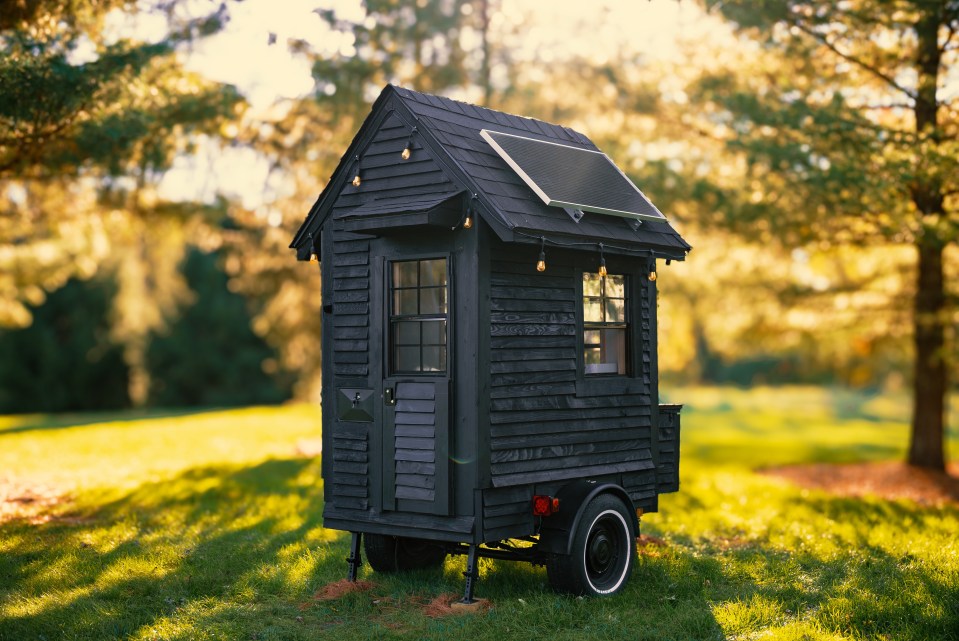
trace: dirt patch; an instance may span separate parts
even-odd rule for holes
[[[364,580],[350,581],[346,578],[326,585],[316,592],[313,597],[313,601],[328,601],[337,599],[349,593],[367,591],[371,590],[375,585],[373,582]]]
[[[70,501],[70,496],[64,488],[44,483],[31,482],[6,475],[0,477],[0,523],[17,520],[36,525],[63,518],[52,513],[54,509]]]
[[[454,608],[454,604],[461,600],[461,595],[449,593],[438,595],[422,608],[422,612],[428,617],[433,619],[466,613],[484,612],[490,609],[490,603],[484,599],[477,599],[475,603],[469,606]]]
[[[835,464],[818,464],[787,466],[766,469],[765,473],[785,479],[803,487],[823,490],[833,494],[858,497],[873,496],[891,500],[906,499],[925,506],[959,505],[959,462],[950,464],[946,473],[917,468],[898,462],[882,462],[878,463]]]

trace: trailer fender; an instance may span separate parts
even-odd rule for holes
[[[546,552],[556,554],[570,554],[572,547],[572,540],[586,505],[595,497],[604,493],[609,493],[621,499],[630,511],[635,514],[635,508],[627,492],[620,486],[613,483],[601,483],[594,480],[580,479],[564,485],[555,496],[560,500],[559,511],[553,515],[543,518],[540,533],[539,547]],[[638,524],[633,523],[634,534],[638,534]]]

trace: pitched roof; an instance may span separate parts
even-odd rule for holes
[[[360,153],[364,138],[368,141],[375,131],[378,113],[390,108],[411,127],[415,124],[421,144],[430,151],[451,182],[475,195],[478,212],[504,241],[537,243],[542,235],[551,240],[613,243],[631,248],[646,248],[663,257],[682,259],[691,248],[667,222],[645,221],[635,229],[624,219],[606,215],[588,213],[577,223],[561,208],[547,206],[481,136],[479,131],[486,129],[592,150],[599,150],[585,135],[566,127],[501,112],[442,97],[387,85],[373,106],[372,111],[307,217],[291,246],[307,254],[306,239],[316,232],[332,211],[333,202],[346,183],[355,156]]]

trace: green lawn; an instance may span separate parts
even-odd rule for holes
[[[801,489],[753,470],[768,465],[814,461],[882,460],[901,457],[905,448],[907,405],[904,398],[870,397],[846,391],[805,388],[753,390],[693,388],[672,390],[666,400],[683,403],[682,491],[661,498],[661,513],[644,516],[643,531],[665,542],[644,548],[627,590],[609,599],[572,599],[549,592],[544,570],[520,564],[482,561],[478,595],[491,601],[489,612],[431,619],[422,606],[439,595],[462,591],[463,558],[449,559],[444,571],[379,577],[364,566],[360,576],[375,581],[373,589],[325,602],[311,598],[320,587],[345,577],[348,536],[322,527],[322,488],[319,459],[302,455],[320,434],[319,408],[304,406],[183,413],[0,417],[0,478],[69,493],[67,500],[51,508],[57,518],[33,524],[20,520],[0,524],[0,640],[109,639],[496,639],[959,639],[959,511],[877,499],[853,500]],[[959,456],[959,430],[952,428],[951,451]]]

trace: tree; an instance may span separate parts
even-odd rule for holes
[[[123,348],[110,337],[109,309],[116,287],[105,279],[80,280],[72,279],[30,311],[35,320],[29,327],[0,332],[0,413],[15,412],[49,412],[107,410],[127,407],[129,403],[127,389],[129,372],[123,361]]]
[[[188,153],[198,135],[220,136],[225,123],[238,116],[239,96],[229,87],[218,86],[183,70],[179,50],[192,40],[217,31],[228,17],[225,6],[217,2],[105,0],[14,0],[4,3],[0,25],[0,326],[24,326],[31,322],[27,306],[41,303],[46,293],[63,285],[71,277],[87,278],[100,271],[112,271],[118,284],[110,330],[125,347],[125,358],[130,368],[130,396],[136,404],[145,401],[148,379],[143,361],[146,336],[162,325],[165,312],[180,303],[187,289],[176,270],[187,237],[200,237],[225,214],[222,203],[207,205],[165,201],[157,195],[159,182],[177,154]],[[136,41],[109,23],[116,18],[131,18],[139,13],[165,16],[168,29],[157,41]]]
[[[737,184],[704,184],[699,192],[731,228],[789,246],[808,244],[879,246],[912,245],[915,253],[915,283],[902,294],[913,297],[913,409],[908,463],[922,467],[943,470],[945,420],[953,310],[943,268],[959,237],[959,107],[954,76],[959,67],[959,3],[954,0],[851,0],[842,4],[801,0],[759,2],[705,0],[706,6],[719,12],[758,45],[735,70],[713,68],[689,90],[697,107],[706,117],[699,124],[708,135],[725,139],[734,167],[738,162]]]
[[[147,353],[147,365],[151,375],[150,404],[160,406],[226,406],[282,402],[287,399],[289,390],[277,365],[275,352],[251,330],[249,310],[243,297],[228,290],[226,277],[217,265],[217,257],[191,248],[183,264],[182,271],[191,290],[193,300],[176,317],[161,334],[152,338]]]

